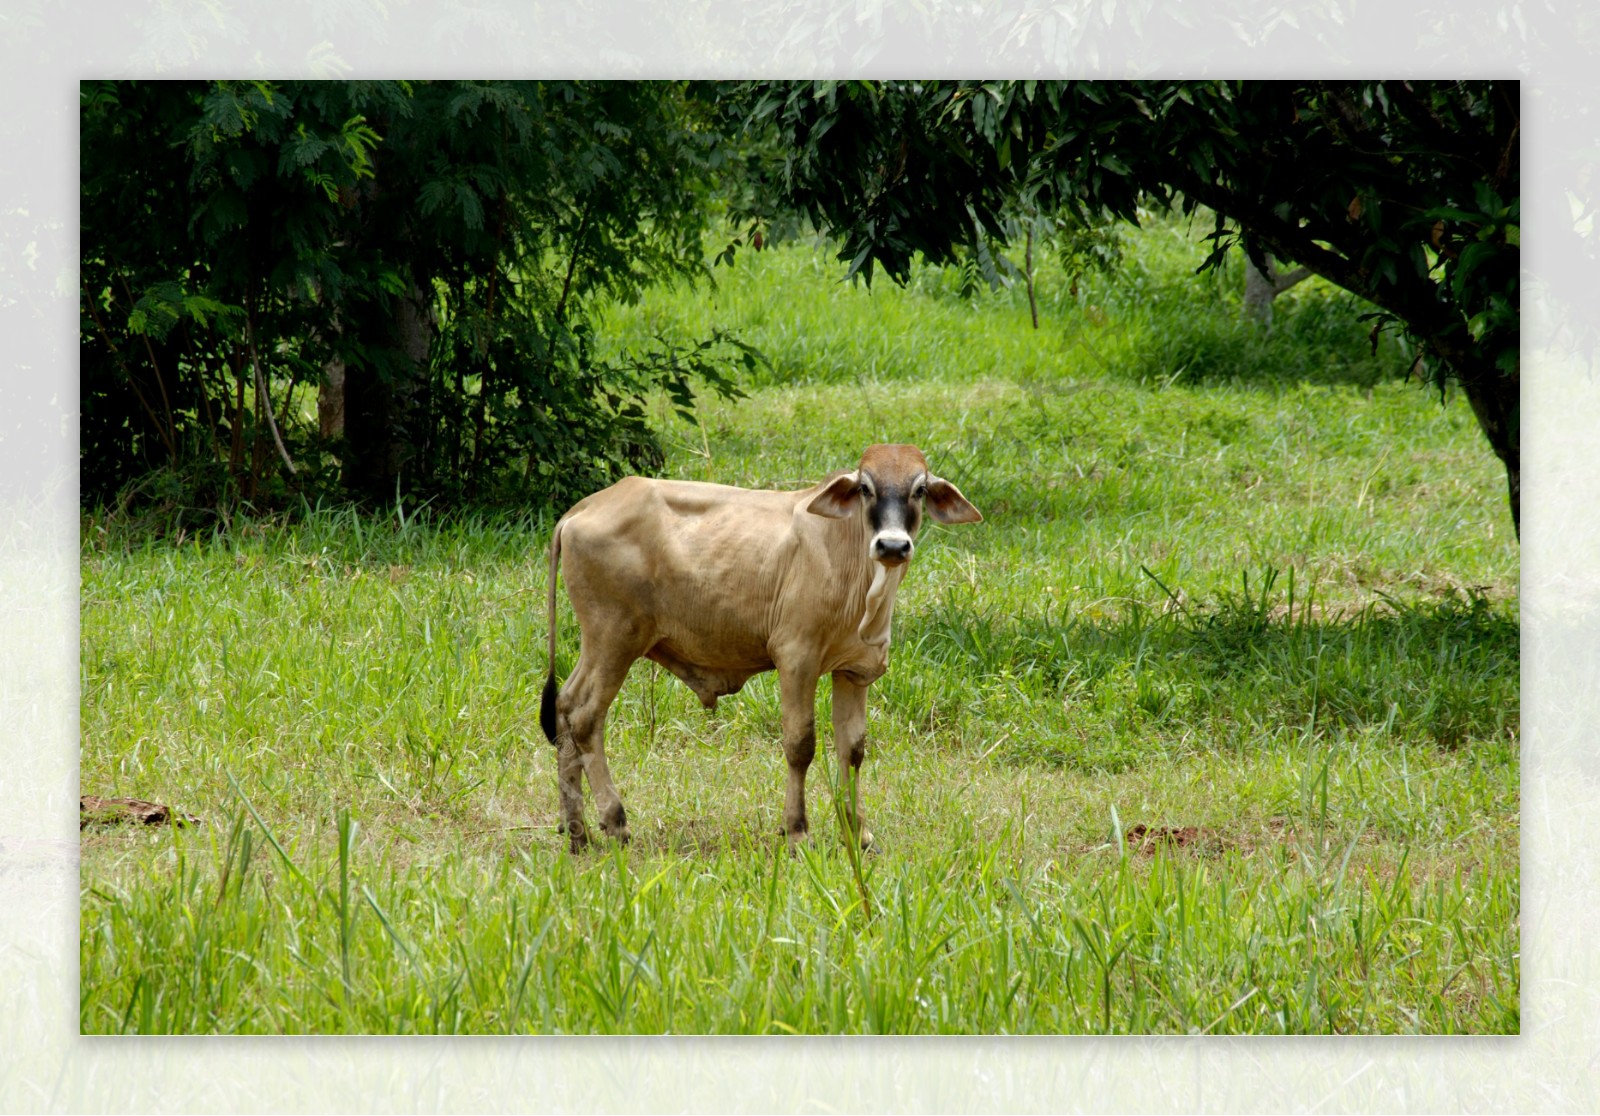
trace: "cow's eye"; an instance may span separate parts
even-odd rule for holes
[[[912,498],[920,500],[926,496],[927,489],[926,485],[922,483],[918,483],[912,490],[911,494]]]

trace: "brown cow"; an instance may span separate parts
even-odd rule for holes
[[[895,594],[910,558],[924,508],[941,523],[977,522],[983,518],[954,485],[930,473],[922,452],[910,445],[875,445],[866,450],[856,471],[840,472],[800,491],[756,491],[706,483],[628,478],[577,503],[556,525],[551,539],[548,601],[550,672],[542,697],[541,726],[558,751],[558,785],[564,826],[574,853],[587,844],[580,777],[587,775],[605,833],[625,841],[629,834],[625,810],[608,771],[603,747],[604,719],[634,660],[647,657],[683,680],[709,709],[758,673],[777,668],[780,678],[784,748],[789,767],[782,829],[795,842],[807,835],[804,780],[815,751],[815,692],[823,672],[833,676],[833,728],[842,789],[856,775],[864,757],[866,688],[885,672]],[[557,570],[563,574],[582,635],[579,661],[558,695],[555,676]],[[871,840],[857,813],[855,825],[864,846]]]

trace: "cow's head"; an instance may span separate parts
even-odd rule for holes
[[[832,478],[807,505],[808,512],[835,519],[861,514],[869,530],[868,557],[889,568],[909,562],[924,510],[940,523],[950,524],[981,521],[982,516],[953,484],[932,474],[921,451],[910,445],[874,445],[865,450],[858,469]]]

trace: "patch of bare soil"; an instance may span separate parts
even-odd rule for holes
[[[1138,822],[1124,831],[1124,839],[1131,852],[1151,857],[1158,848],[1180,849],[1200,855],[1214,856],[1231,849],[1247,855],[1267,847],[1296,847],[1302,842],[1302,835],[1286,818],[1267,818],[1263,830],[1226,833],[1206,826],[1154,826]]]
[[[1164,845],[1187,849],[1198,852],[1212,853],[1221,852],[1226,843],[1216,832],[1206,827],[1194,826],[1171,827],[1149,826],[1143,823],[1138,823],[1125,830],[1124,839],[1131,849],[1144,855],[1153,855],[1157,847]]]
[[[141,825],[150,826],[170,824],[180,827],[201,824],[201,818],[176,811],[167,805],[129,798],[108,798],[83,794],[80,798],[80,831],[92,826],[127,825]]]

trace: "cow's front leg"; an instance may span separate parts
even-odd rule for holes
[[[872,836],[865,825],[864,815],[859,806],[859,775],[865,752],[867,686],[857,684],[841,673],[833,673],[832,716],[835,748],[838,762],[837,793],[843,796],[845,807],[840,816],[850,819],[850,808],[854,806],[853,826],[863,848],[871,846]],[[843,833],[842,839],[849,841],[850,833]]]
[[[805,840],[808,832],[805,798],[805,783],[807,772],[815,754],[815,694],[819,674],[813,669],[798,668],[780,669],[780,684],[784,750],[788,766],[783,825],[783,830],[792,844]]]

